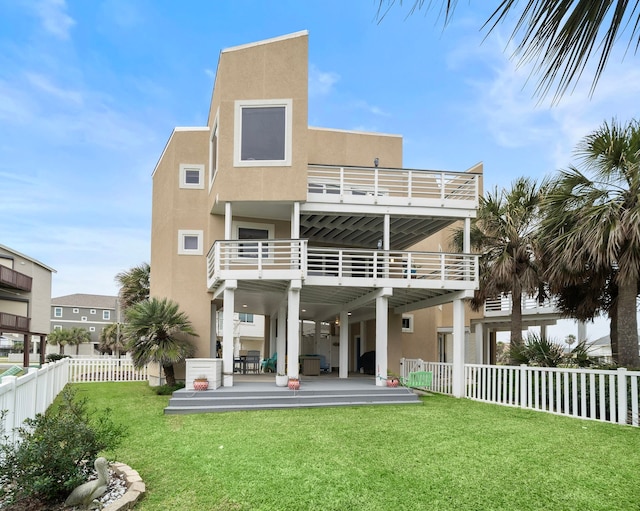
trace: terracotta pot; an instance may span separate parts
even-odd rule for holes
[[[389,378],[391,379],[387,379],[387,386],[390,387],[398,387],[399,383],[398,379],[394,378]]]
[[[301,381],[297,380],[290,379],[288,382],[288,388],[291,390],[299,390],[300,386],[300,382]]]
[[[208,389],[209,384],[208,380],[194,380],[193,384],[194,390],[202,391]]]

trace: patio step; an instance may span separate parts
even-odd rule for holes
[[[321,407],[403,404],[417,404],[422,403],[416,394],[405,388],[395,388],[373,387],[369,389],[314,389],[293,391],[286,388],[272,388],[245,390],[236,389],[232,387],[206,391],[180,390],[175,392],[164,411],[165,414],[184,414],[218,412],[245,410],[258,410]]]

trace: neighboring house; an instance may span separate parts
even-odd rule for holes
[[[51,299],[50,306],[50,331],[62,329],[70,329],[74,327],[84,328],[90,332],[91,342],[79,345],[79,354],[86,355],[93,355],[98,349],[99,337],[102,329],[111,324],[115,323],[119,320],[118,307],[118,296],[83,294],[72,294]],[[65,349],[65,354],[75,354],[75,347]],[[59,347],[50,345],[49,352],[59,352]]]
[[[454,371],[454,394],[462,396],[465,333],[470,324],[463,300],[472,296],[478,282],[478,259],[470,250],[470,222],[476,215],[481,188],[482,164],[463,172],[403,169],[401,136],[308,126],[308,35],[306,31],[223,50],[220,55],[207,126],[174,129],[153,172],[151,252],[151,296],[173,298],[189,316],[199,336],[195,340],[198,357],[215,357],[215,339],[223,339],[223,372],[232,374],[236,334],[235,317],[241,313],[265,316],[262,356],[278,353],[278,370],[298,377],[298,363],[288,363],[309,349],[328,357],[343,379],[357,367],[361,354],[375,352],[376,384],[385,385],[388,370],[397,373],[402,356],[438,360],[438,327],[448,327]],[[449,253],[448,237],[452,227],[464,228],[465,252]],[[300,334],[307,322],[315,322],[312,345]],[[224,318],[221,331],[216,331],[216,314]],[[233,385],[233,377],[225,378],[225,385]]]
[[[41,349],[45,344],[47,335],[49,331],[49,319],[51,298],[52,276],[54,269],[32,258],[0,244],[0,334],[13,334],[10,338],[17,338],[22,340],[24,348],[23,365],[28,365],[29,361],[28,352],[32,353],[31,359],[44,361],[45,350]],[[33,356],[34,353],[40,353],[40,357]]]

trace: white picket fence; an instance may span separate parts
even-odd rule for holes
[[[640,427],[639,398],[640,372],[623,369],[605,370],[519,366],[501,366],[465,364],[465,398],[508,406],[513,406],[578,418],[595,420]],[[451,395],[451,380],[452,364],[427,362],[420,359],[402,359],[402,376],[407,377],[409,372],[423,370],[433,372],[432,391]]]
[[[26,418],[35,418],[36,414],[45,412],[48,407],[62,390],[67,383],[84,382],[111,382],[146,381],[148,375],[146,367],[140,370],[134,368],[132,360],[128,359],[105,358],[79,359],[65,358],[53,363],[44,364],[40,369],[30,368],[27,374],[19,377],[13,376],[4,376],[0,385],[0,410],[6,413],[0,432],[4,431],[12,442],[14,438],[14,428],[21,426]]]

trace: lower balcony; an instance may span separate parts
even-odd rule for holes
[[[392,251],[319,247],[309,247],[306,240],[230,240],[215,242],[208,254],[208,288],[213,291],[222,280],[302,280],[308,285],[323,286],[383,287],[464,290],[477,288],[478,255],[432,252]]]
[[[29,332],[30,326],[30,320],[28,317],[20,316],[13,314],[2,312],[0,312],[0,331],[15,332]]]

